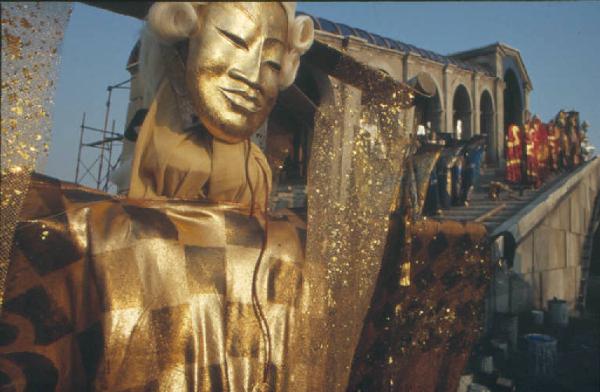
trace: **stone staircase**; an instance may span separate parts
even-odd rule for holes
[[[485,224],[488,229],[491,232],[502,223],[509,219],[531,202],[540,194],[544,192],[560,179],[569,175],[571,173],[557,173],[550,176],[540,188],[536,189],[529,188],[515,189],[514,195],[510,195],[502,189],[497,200],[491,200],[489,196],[489,187],[490,181],[497,181],[502,182],[504,177],[502,172],[494,168],[484,168],[480,177],[479,186],[473,193],[468,206],[454,206],[448,209],[442,211],[442,215],[436,216],[435,218],[456,220],[459,221],[476,221]]]

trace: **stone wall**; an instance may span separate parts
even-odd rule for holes
[[[534,309],[547,309],[547,302],[554,297],[568,301],[570,312],[574,313],[579,294],[582,271],[582,250],[586,236],[590,235],[589,227],[595,200],[600,192],[600,159],[596,158],[553,187],[531,203],[531,205],[511,222],[501,228],[497,232],[507,229],[512,232],[517,241],[518,245],[512,270],[497,272],[491,295],[492,303],[495,311],[516,313]]]

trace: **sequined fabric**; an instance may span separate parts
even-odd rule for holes
[[[491,269],[490,252],[486,237],[486,228],[481,224],[426,219],[418,221],[409,226],[411,271],[409,287],[400,285],[401,268],[406,246],[403,240],[406,227],[402,216],[398,215],[392,219],[386,249],[372,302],[363,327],[360,340],[354,357],[348,391],[456,391],[461,373],[469,356],[472,345],[480,334],[483,312],[483,299],[490,280]]]
[[[322,105],[316,118],[308,181],[308,232],[305,271],[311,284],[312,302],[308,302],[310,317],[302,331],[320,330],[320,334],[308,334],[307,345],[314,361],[321,364],[319,373],[315,373],[315,380],[323,380],[315,386],[315,391],[346,391],[352,358],[357,345],[363,320],[368,310],[379,271],[387,233],[389,215],[400,192],[402,175],[408,155],[408,137],[405,126],[411,122],[413,110],[404,108],[405,101],[410,101],[408,94],[397,97],[397,102],[370,101],[368,95],[348,86],[342,85],[335,89],[335,102],[329,106]],[[357,73],[355,78],[359,79],[364,76]]]
[[[35,175],[16,233],[3,313],[0,323],[0,372],[2,385],[12,385],[19,390],[74,390],[249,391],[260,382],[265,356],[264,341],[251,304],[252,278],[263,241],[264,219],[252,217],[232,204],[211,204],[204,202],[120,199],[86,188]],[[306,354],[297,355],[290,350],[298,350],[295,325],[304,297],[302,227],[296,227],[283,217],[270,221],[266,249],[256,280],[258,295],[270,327],[271,359],[268,383],[273,390],[311,390],[305,384],[308,372],[315,364],[297,362]]]
[[[71,4],[64,2],[2,2],[0,6],[2,15],[0,22],[2,31],[1,38],[1,94],[0,189],[0,309],[3,303],[4,285],[9,263],[10,248],[20,209],[28,189],[31,172],[45,162],[50,135],[54,88],[58,73],[58,65],[60,58],[60,46],[63,38],[64,30],[70,16]]]

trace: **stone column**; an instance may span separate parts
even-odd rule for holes
[[[480,100],[479,87],[480,75],[477,73],[473,73],[472,78],[472,100],[473,104],[471,118],[472,116],[471,125],[471,136],[477,134],[481,134],[480,113]]]
[[[409,74],[409,59],[410,55],[411,54],[407,53],[403,56],[402,62],[403,62],[402,76],[403,74],[403,82],[408,82]]]
[[[505,82],[500,78],[496,78],[494,85],[494,93],[496,105],[494,114],[495,116],[495,127],[494,134],[491,140],[493,144],[488,150],[491,155],[492,161],[497,163],[499,167],[503,167],[505,163],[504,152],[504,139],[505,133],[504,126],[505,128],[504,119],[504,94]]]
[[[450,79],[452,72],[447,64],[443,69],[443,91],[440,98],[444,100],[445,116],[442,117],[440,127],[445,132],[453,132],[453,126],[452,122],[453,112],[451,93],[449,90],[450,88]]]
[[[524,98],[523,106],[523,110],[522,119],[524,122],[525,116],[525,114],[528,110],[530,113],[529,106],[529,95],[531,91],[531,87],[528,83],[524,82],[523,85],[523,100]],[[533,113],[530,114],[533,116]]]

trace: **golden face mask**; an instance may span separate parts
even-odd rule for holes
[[[267,118],[274,104],[278,94],[282,59],[286,51],[287,31],[287,16],[283,7],[278,2],[252,3],[214,3],[198,8],[198,30],[191,36],[186,68],[186,83],[190,96],[199,119],[213,136],[230,143],[238,142],[247,138],[261,126]]]

